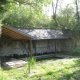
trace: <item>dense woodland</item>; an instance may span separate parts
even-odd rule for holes
[[[65,30],[66,28],[69,32],[69,30],[74,33],[72,34],[76,36],[80,34],[80,13],[79,9],[80,11],[80,5],[79,7],[80,1],[80,0],[72,0],[72,3],[65,5],[63,4],[63,0],[0,0],[0,24],[2,24],[3,26],[3,24],[15,27],[20,27],[35,28],[46,28],[61,29]],[[50,16],[47,16],[47,15],[43,13],[43,7],[48,7],[46,6],[51,5],[52,7],[52,13],[54,13]],[[64,5],[64,8],[61,7]]]
[[[62,0],[46,0],[48,1],[44,0],[0,0],[0,21],[3,25],[4,24],[17,27],[31,27],[46,28],[62,29],[80,29],[80,13],[79,11],[80,7],[79,9],[80,0],[73,0],[73,3],[65,5],[64,6],[66,7],[62,8],[63,2],[62,4]],[[52,6],[52,11],[53,15],[50,17],[49,17],[45,14],[43,14],[43,6],[45,6],[45,7],[49,5],[50,3]],[[74,6],[71,5],[73,4]],[[55,1],[57,2],[54,2]]]

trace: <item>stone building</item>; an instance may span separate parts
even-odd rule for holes
[[[2,31],[0,41],[0,55],[8,56],[12,56],[16,54],[17,55],[25,55],[29,56],[29,54],[32,58],[32,55],[36,55],[49,54],[56,52],[63,51],[70,51],[71,49],[71,37],[65,33],[65,32],[61,30],[45,29],[38,29],[22,28],[17,27],[19,28],[17,28],[5,26],[2,26]]]

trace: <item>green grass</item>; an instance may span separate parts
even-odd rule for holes
[[[31,72],[32,73],[28,74],[28,65],[25,66],[25,67],[18,69],[4,70],[0,69],[0,80],[40,80],[38,79],[45,80],[80,80],[80,59],[78,55],[78,57],[74,57],[73,55],[73,57],[61,59],[53,59],[55,58],[44,60],[38,61],[35,63],[35,67],[33,67],[35,68],[31,67]]]

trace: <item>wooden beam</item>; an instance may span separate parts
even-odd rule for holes
[[[32,39],[30,39],[30,58],[32,58]]]
[[[55,55],[56,53],[56,38],[55,40]]]

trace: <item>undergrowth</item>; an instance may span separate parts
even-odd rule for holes
[[[28,71],[28,62],[25,67],[20,68],[16,69],[6,70],[0,69],[0,80],[79,80],[80,78],[80,59],[78,55],[78,57],[72,56],[74,57],[70,57],[62,59],[57,58],[55,59],[56,58],[48,59],[39,61],[35,61],[33,58],[31,62],[32,62],[31,64],[30,73],[26,72]],[[34,67],[31,66],[35,65],[34,66]]]

